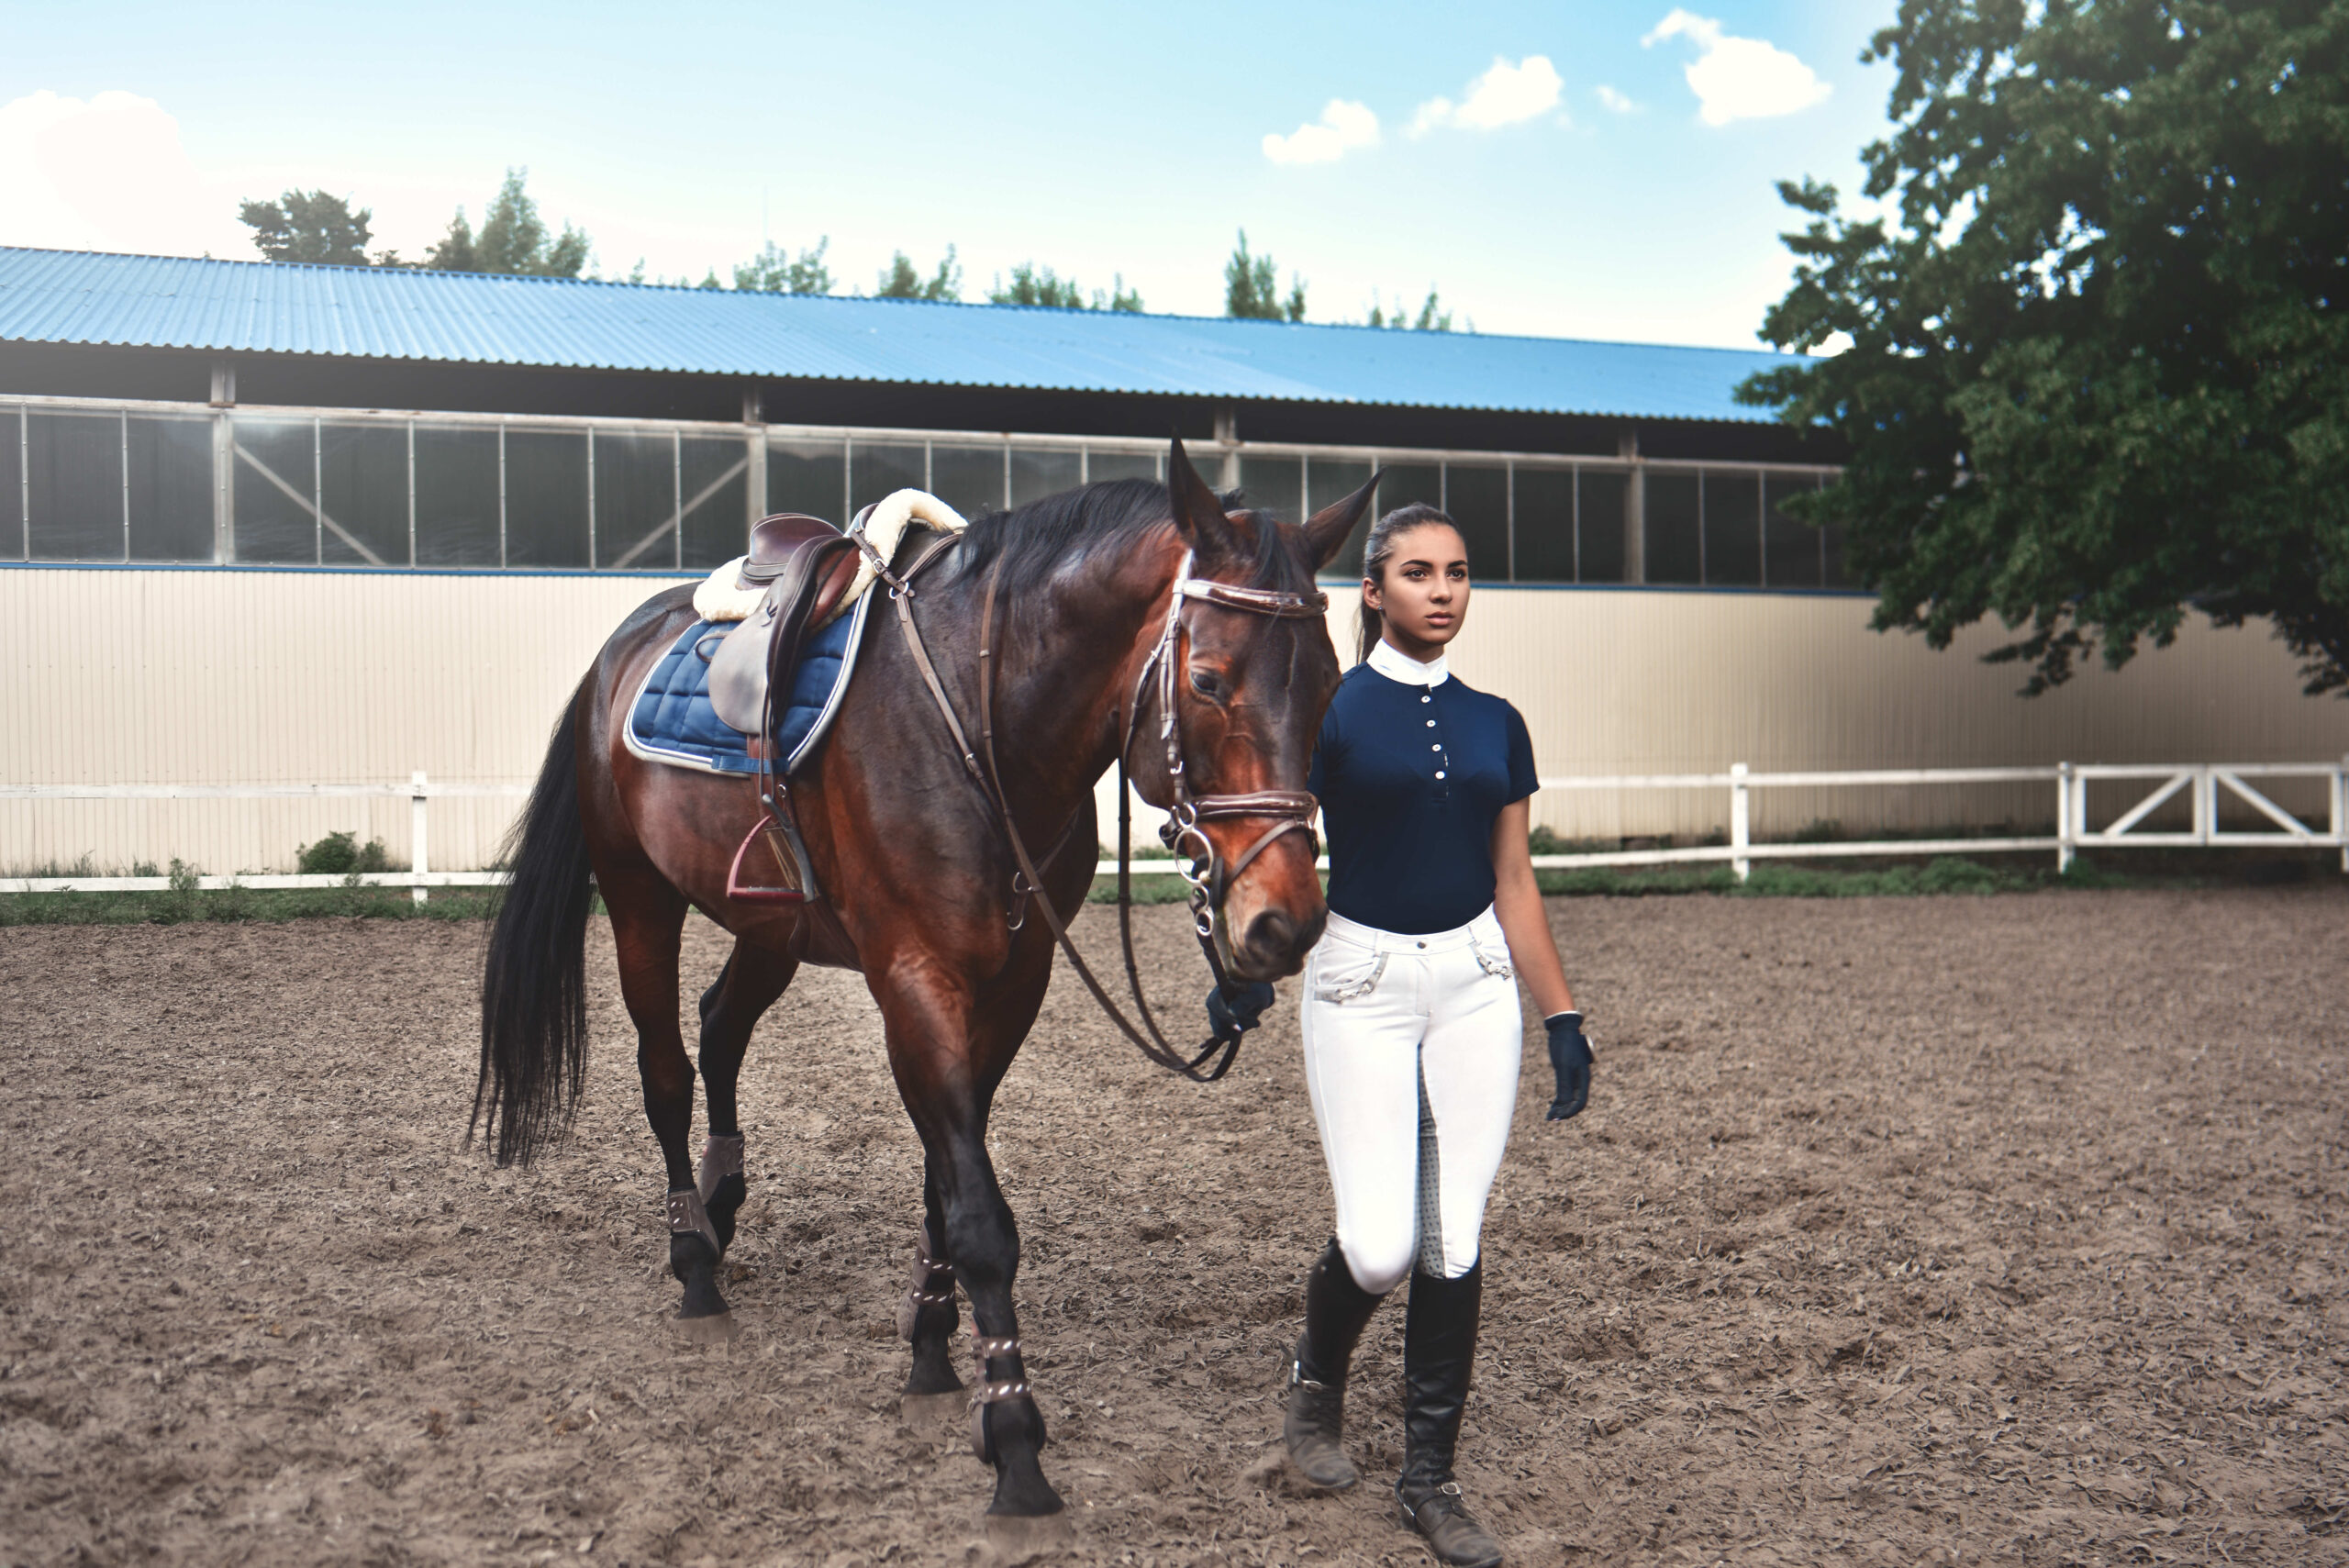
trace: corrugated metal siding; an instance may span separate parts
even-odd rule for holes
[[[0,687],[0,777],[14,783],[315,783],[405,780],[417,767],[444,781],[526,781],[534,775],[551,723],[612,626],[661,584],[640,577],[0,570],[0,661],[16,674]],[[2015,698],[2016,671],[1865,630],[1868,603],[1847,597],[1483,588],[1453,660],[1463,680],[1509,697],[1526,714],[1544,773],[1699,773],[1742,761],[1759,769],[1946,766],[2080,762],[2318,761],[2349,751],[2349,704],[2300,698],[2290,657],[2263,631],[2189,628],[2175,649],[2144,655],[2119,675],[2094,669],[2044,699]],[[396,865],[407,863],[408,803],[405,802],[0,802],[0,868],[13,873],[90,858],[102,871],[178,857],[210,872],[290,870],[297,845],[340,828],[384,839]],[[1755,832],[1782,836],[1820,817],[1851,828],[2053,819],[2053,787],[1758,795]],[[1702,834],[1725,827],[1725,796],[1537,796],[1537,819],[1573,838]],[[431,806],[431,863],[444,870],[477,867],[493,857],[514,803],[451,800]],[[1341,650],[1351,646],[1351,595],[1339,591],[1331,619]]]
[[[1770,416],[1732,401],[1732,388],[1753,372],[1792,361],[1757,351],[1176,317],[679,289],[546,279],[132,256],[0,247],[0,339],[622,370],[1757,422]]]

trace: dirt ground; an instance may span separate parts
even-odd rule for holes
[[[762,1028],[745,1084],[753,1192],[728,1274],[740,1334],[724,1346],[687,1344],[671,1323],[656,1163],[602,931],[591,951],[597,1052],[575,1141],[529,1173],[498,1173],[456,1147],[472,1082],[479,928],[417,921],[0,930],[0,1203],[18,1218],[0,1232],[0,1562],[1019,1562],[1424,1563],[1391,1515],[1401,1311],[1373,1322],[1352,1407],[1365,1485],[1342,1497],[1298,1493],[1275,1462],[1281,1363],[1328,1208],[1288,1014],[1252,1040],[1233,1079],[1205,1090],[1148,1069],[1063,975],[997,1106],[993,1147],[1025,1237],[1022,1320],[1070,1523],[1063,1532],[990,1534],[987,1477],[947,1423],[899,1412],[905,1356],[891,1326],[918,1214],[917,1160],[860,979],[809,971]],[[1549,1073],[1536,1049],[1487,1233],[1487,1324],[1463,1456],[1467,1492],[1519,1563],[2335,1562],[2349,1560],[2349,1281],[2343,1281],[2341,1083],[2349,1063],[2349,892],[2321,888],[1854,900],[1564,900],[1552,911],[1600,1051],[1593,1108],[1571,1126],[1542,1124]],[[1145,911],[1162,994],[1204,990],[1176,909]],[[721,939],[697,924],[688,973],[715,974]],[[1080,929],[1104,951],[1115,928],[1098,910]]]

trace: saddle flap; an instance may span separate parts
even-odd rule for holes
[[[774,569],[758,608],[727,635],[710,662],[708,690],[710,703],[721,721],[746,734],[763,737],[770,684],[779,672],[785,675],[796,666],[805,635],[834,609],[855,574],[857,553],[852,541],[821,520],[785,516],[761,524],[805,522],[816,527],[794,530],[783,559],[769,562]],[[778,535],[770,535],[770,544],[780,544]]]

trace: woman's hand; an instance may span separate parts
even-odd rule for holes
[[[1564,1011],[1545,1018],[1549,1054],[1556,1077],[1556,1092],[1545,1119],[1561,1120],[1574,1118],[1586,1106],[1595,1057],[1582,1029],[1583,1017],[1578,1011]]]

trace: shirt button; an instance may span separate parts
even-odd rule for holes
[[[1446,777],[1445,772],[1442,770],[1438,770],[1433,776],[1440,781]]]
[[[1431,746],[1431,751],[1441,751],[1442,748],[1441,744],[1438,743]]]
[[[1419,949],[1423,950],[1426,948],[1427,944],[1423,940],[1415,943]]]
[[[1436,721],[1431,718],[1424,722],[1428,728],[1432,728],[1436,727]]]
[[[1419,699],[1424,704],[1431,702],[1431,696],[1424,695]]]

